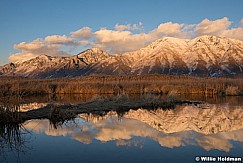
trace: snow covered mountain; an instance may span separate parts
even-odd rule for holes
[[[135,119],[139,121],[147,124],[158,131],[165,133],[176,133],[186,131],[194,131],[198,133],[207,134],[205,135],[228,131],[238,130],[243,128],[243,119],[242,107],[240,106],[229,107],[229,106],[211,104],[207,104],[207,107],[201,106],[196,106],[184,105],[178,106],[174,109],[170,110],[165,110],[161,109],[153,110],[140,109],[136,110],[130,110],[122,115],[123,118],[131,119]],[[88,113],[79,114],[79,116],[89,122],[91,122],[94,124],[98,124],[108,118],[112,115],[118,116],[116,112],[112,111],[105,114],[107,115],[87,114]]]
[[[166,37],[159,39],[145,47],[135,51],[122,54],[111,55],[97,48],[89,49],[74,56],[68,57],[54,57],[43,55],[37,57],[21,63],[11,63],[0,67],[0,75],[12,75],[38,77],[70,77],[94,74],[124,75],[129,74],[139,75],[142,74],[186,74],[200,76],[211,76],[234,75],[243,75],[243,42],[238,40],[205,35],[192,39],[193,40],[168,37]]]
[[[109,57],[109,55],[105,52],[101,50],[96,48],[92,48],[85,51],[74,56],[68,57],[55,57],[44,55],[43,54],[33,59],[20,63],[15,63],[17,64],[11,63],[0,67],[0,74],[5,75],[37,77],[41,78],[62,77],[71,77],[80,75],[84,75],[89,67],[94,64]]]

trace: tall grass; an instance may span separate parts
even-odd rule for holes
[[[113,94],[117,95],[126,93],[128,94],[139,93],[137,94],[150,93],[154,93],[167,94],[173,90],[177,92],[177,94],[190,94],[211,95],[218,94],[223,95],[229,92],[230,85],[238,88],[237,94],[243,94],[243,78],[215,78],[201,77],[183,76],[161,75],[143,75],[141,76],[89,76],[77,78],[67,78],[45,79],[28,78],[14,77],[0,77],[0,96],[10,96],[14,95],[23,96],[37,95],[52,94]]]
[[[232,95],[230,96],[235,95],[239,95],[239,91],[240,92],[238,87],[236,86],[228,86],[226,89],[226,95]]]
[[[18,111],[19,113],[19,107],[14,105],[7,105],[5,106],[0,106],[0,123],[9,123],[18,122],[19,120],[19,116]]]

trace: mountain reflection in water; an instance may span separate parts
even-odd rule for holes
[[[115,112],[109,112],[103,115],[93,114],[81,114],[73,121],[65,122],[56,129],[51,126],[49,120],[33,120],[25,122],[23,125],[27,130],[35,132],[37,135],[43,133],[49,136],[65,136],[78,141],[84,144],[90,144],[94,141],[97,140],[104,143],[114,140],[117,146],[136,146],[143,147],[143,139],[149,138],[152,139],[160,144],[160,146],[170,148],[186,146],[198,146],[208,151],[214,149],[229,152],[234,146],[233,142],[237,142],[242,148],[243,142],[243,107],[239,106],[230,107],[226,105],[225,106],[211,105],[193,106],[195,105],[184,105],[176,107],[174,110],[161,110],[163,109],[151,110],[140,109],[136,110],[130,110],[122,115],[122,117]],[[132,137],[140,137],[141,139],[135,141]]]

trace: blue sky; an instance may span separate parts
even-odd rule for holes
[[[119,47],[127,43],[119,44],[115,44],[120,39],[115,38],[114,41],[110,40],[105,40],[104,37],[118,37],[129,37],[131,44],[135,40],[130,37],[140,33],[148,34],[157,29],[161,23],[172,23],[160,26],[164,28],[171,27],[176,24],[183,30],[185,24],[194,26],[194,28],[204,20],[208,18],[209,22],[204,22],[204,24],[216,23],[216,25],[224,24],[220,33],[218,29],[208,34],[223,34],[226,36],[232,35],[232,31],[222,31],[242,27],[240,24],[243,17],[243,0],[189,0],[185,1],[179,0],[148,0],[144,1],[140,0],[136,1],[126,0],[119,1],[105,0],[25,0],[0,0],[0,56],[0,65],[4,64],[9,62],[9,56],[18,53],[26,58],[37,55],[37,49],[35,55],[32,49],[28,49],[30,43],[39,38],[38,46],[43,44],[47,46],[45,42],[45,38],[49,36],[64,36],[70,38],[72,33],[87,26],[92,32],[92,36],[87,39],[75,37],[75,47],[71,47],[71,43],[60,44],[55,42],[55,47],[50,45],[50,47],[46,48],[42,46],[40,51],[44,53],[43,49],[48,49],[48,54],[52,52],[57,55],[59,51],[62,55],[69,54],[74,54],[79,51],[94,45],[107,50],[109,45],[112,47],[111,51],[115,53],[120,51],[125,48]],[[172,33],[167,30],[153,35],[153,39],[149,37],[153,40],[160,36],[171,36],[186,37],[185,35]],[[134,42],[135,46],[123,51],[133,50],[146,44]],[[115,25],[123,25],[124,29],[119,28],[119,32],[116,32]],[[85,40],[88,44],[77,44],[77,41]],[[198,35],[198,31],[206,35],[207,33],[198,29],[195,35]],[[15,47],[12,47],[22,42],[26,43]],[[241,34],[241,30],[239,30],[237,35]],[[217,20],[222,20],[218,22],[212,22]],[[143,35],[143,39],[148,37]],[[108,30],[100,30],[100,28]]]

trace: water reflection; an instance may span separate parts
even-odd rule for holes
[[[17,96],[1,97],[0,100],[0,106],[5,106],[16,107],[20,107],[21,111],[25,111],[33,109],[37,109],[45,106],[51,103],[62,105],[66,105],[69,104],[74,105],[82,103],[89,101],[93,99],[98,96],[97,95],[95,94],[59,94],[54,97],[50,95],[35,96],[21,97]],[[175,95],[178,100],[194,101],[198,101],[205,102],[211,104],[225,105],[236,106],[242,106],[243,104],[243,96],[208,96],[188,95]],[[136,100],[140,99],[140,98],[145,95],[135,94],[130,94],[128,95],[130,100]],[[152,95],[156,97],[159,99],[164,100],[166,99],[166,95],[153,94],[155,95]],[[102,94],[98,95],[103,97],[106,98],[110,98],[115,96],[111,94]]]
[[[183,153],[183,157],[189,151],[191,154],[190,162],[194,161],[193,157],[200,151],[209,152],[205,154],[206,156],[212,153],[215,155],[223,154],[234,155],[241,152],[243,148],[243,97],[222,97],[202,99],[199,97],[182,97],[181,95],[180,99],[200,101],[210,101],[212,102],[199,104],[199,103],[178,106],[174,109],[166,109],[148,110],[144,109],[130,110],[126,112],[100,112],[96,114],[80,114],[74,119],[70,121],[52,122],[47,119],[31,120],[27,121],[22,124],[7,124],[0,120],[0,161],[11,160],[7,162],[15,162],[21,160],[24,162],[34,162],[35,158],[42,158],[43,153],[56,146],[56,142],[60,143],[59,148],[55,148],[56,151],[49,154],[47,158],[52,156],[52,162],[59,162],[63,159],[70,161],[68,156],[77,155],[71,162],[81,162],[78,150],[82,149],[85,152],[88,148],[90,153],[83,161],[89,161],[94,159],[94,154],[100,153],[98,149],[104,150],[104,148],[111,151],[118,151],[119,154],[123,152],[126,159],[128,154],[119,150],[124,147],[129,154],[135,148],[141,149],[140,153],[152,151],[156,150],[157,152],[150,153],[156,158],[154,162],[162,162],[161,154],[166,150],[171,151],[171,155]],[[61,104],[65,103],[75,104],[84,102],[92,99],[94,95],[82,96],[74,97],[56,96],[55,101],[51,101],[49,97],[38,97],[31,99],[0,99],[0,105],[3,111],[10,107],[10,111],[19,111],[23,112],[36,109],[42,108],[51,103]],[[129,155],[129,158],[134,158],[133,161],[137,159],[136,155]],[[58,159],[60,152],[63,152],[62,158]],[[142,162],[147,158],[141,157]],[[47,162],[50,160],[42,160],[41,162]],[[130,98],[139,98],[134,95]],[[119,162],[126,162],[129,160],[123,160]],[[73,146],[77,146],[73,151]],[[150,144],[151,148],[147,149]],[[24,156],[27,151],[28,155]],[[57,140],[61,138],[61,142]],[[61,148],[65,145],[65,149]],[[104,158],[101,154],[100,158]],[[160,96],[161,100],[164,97]],[[185,151],[186,147],[188,151]]]
[[[12,156],[15,160],[15,162],[20,162],[20,155],[21,155],[27,151],[31,148],[27,145],[30,140],[30,135],[28,136],[25,135],[30,134],[23,126],[19,124],[15,124],[5,123],[6,124],[0,123],[0,162],[8,162],[9,152],[11,152],[11,158]]]
[[[109,112],[105,115],[89,114],[80,114],[78,118],[71,122],[66,122],[57,129],[53,128],[50,124],[48,120],[32,120],[24,123],[24,127],[29,130],[33,131],[38,134],[43,133],[50,136],[66,136],[83,143],[84,144],[90,144],[95,140],[105,143],[111,141],[115,141],[117,146],[143,146],[143,139],[152,139],[157,142],[163,147],[171,148],[185,146],[196,146],[201,147],[206,150],[216,149],[228,152],[234,147],[233,142],[243,143],[243,116],[242,107],[218,107],[217,105],[203,106],[192,106],[186,105],[184,106],[179,106],[174,110],[166,110],[158,109],[154,111],[141,109],[135,110],[131,110],[125,113],[122,118],[118,118],[118,114],[115,112]],[[134,141],[133,137],[141,137],[140,141]]]

